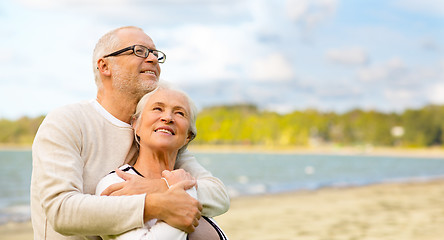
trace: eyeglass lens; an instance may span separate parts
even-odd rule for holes
[[[164,61],[164,54],[156,50],[150,50],[147,48],[143,46],[136,45],[135,47],[134,45],[134,52],[137,56],[145,58],[148,57],[149,53],[151,52],[157,58],[159,62]]]

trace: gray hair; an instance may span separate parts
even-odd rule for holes
[[[160,81],[157,85],[156,89],[144,95],[137,104],[136,111],[133,116],[132,120],[141,120],[142,113],[144,109],[146,104],[150,98],[156,91],[164,89],[171,90],[183,95],[187,100],[190,110],[190,122],[189,131],[191,134],[190,139],[187,144],[182,147],[179,151],[177,156],[179,156],[187,147],[190,142],[196,137],[197,133],[196,123],[197,113],[197,109],[194,103],[190,97],[183,91],[179,89],[174,87],[170,84],[164,81]],[[134,130],[136,141],[139,144],[138,138],[136,132],[135,132],[139,125],[141,121],[137,121],[136,126],[132,126]]]
[[[124,26],[126,27],[121,27],[110,31],[101,37],[96,44],[96,45],[93,52],[93,60],[92,58],[93,64],[93,70],[94,74],[95,82],[98,88],[99,89],[103,87],[103,84],[100,78],[100,74],[98,69],[97,62],[99,59],[115,50],[118,46],[120,42],[120,39],[118,35],[118,32],[123,29],[135,29],[143,31],[141,28],[133,26]]]

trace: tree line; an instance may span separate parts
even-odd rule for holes
[[[346,146],[368,144],[375,146],[428,147],[433,146],[444,146],[444,105],[429,105],[419,109],[408,109],[401,113],[386,113],[375,111],[365,111],[357,109],[340,114],[332,112],[322,112],[311,109],[300,111],[296,111],[286,114],[279,114],[275,112],[259,110],[255,105],[229,105],[208,107],[199,112],[196,124],[199,131],[193,144],[234,145],[294,146],[308,146],[322,144],[338,144]],[[45,117],[41,116],[35,118],[23,117],[16,120],[0,119],[0,144],[7,145],[31,145],[39,126]]]
[[[217,106],[204,109],[200,112],[197,121],[198,133],[195,142],[201,144],[232,144],[255,145],[284,146],[307,146],[319,144],[330,144],[355,145],[370,144],[374,146],[428,147],[433,146],[444,146],[444,105],[429,105],[419,109],[409,109],[401,113],[384,113],[376,111],[365,111],[357,109],[341,114],[330,112],[322,112],[312,109],[301,111],[296,111],[286,114],[280,114],[268,111],[260,111],[255,105],[235,105],[231,106]]]

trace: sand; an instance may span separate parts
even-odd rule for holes
[[[388,183],[362,187],[342,188],[328,188],[310,192],[301,192],[237,198],[232,200],[230,211],[215,219],[232,240],[251,239],[265,239],[332,240],[439,240],[444,239],[444,179],[426,182],[408,183]],[[29,222],[0,225],[0,240],[19,240],[32,239],[32,228]]]
[[[430,182],[394,184],[382,184],[363,187],[336,189],[325,189],[313,192],[295,193],[271,196],[253,197],[234,199],[228,213],[215,218],[231,239],[260,239],[337,240],[433,240],[444,239],[444,180]]]

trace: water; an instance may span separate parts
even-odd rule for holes
[[[231,197],[256,194],[271,194],[289,191],[306,190],[313,190],[325,187],[346,186],[357,186],[385,182],[421,181],[444,177],[444,157],[440,159],[432,158],[385,157],[357,156],[317,155],[283,154],[224,153],[200,153],[195,155],[202,165],[225,183]],[[31,175],[32,163],[30,151],[0,151],[0,225],[10,221],[24,221],[30,219],[29,196],[29,187]]]
[[[9,221],[24,221],[30,219],[29,194],[32,165],[31,151],[0,151],[0,225]]]

